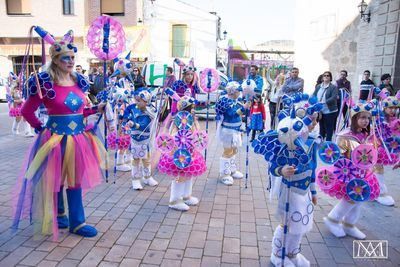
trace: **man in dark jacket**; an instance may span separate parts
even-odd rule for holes
[[[375,87],[375,85],[373,82],[370,78],[370,72],[369,70],[365,70],[363,74],[364,74],[363,80],[361,81],[360,86],[360,94],[359,99],[362,100],[367,100],[369,95],[370,95],[371,89],[372,91]],[[372,95],[371,96],[372,98]]]

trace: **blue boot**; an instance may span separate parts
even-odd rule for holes
[[[69,232],[86,237],[93,237],[97,235],[97,231],[93,226],[86,225],[85,220],[84,210],[82,200],[82,188],[76,189],[66,189],[68,202],[69,212]]]
[[[60,191],[57,194],[57,200],[58,198],[57,205],[58,203],[57,207],[58,213],[57,218],[58,228],[60,229],[64,229],[68,228],[69,224],[68,218],[65,211],[64,201],[63,192],[63,187],[60,187]]]

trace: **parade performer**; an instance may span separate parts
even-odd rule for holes
[[[198,204],[200,200],[192,195],[193,180],[204,173],[207,168],[204,158],[200,152],[207,146],[207,136],[205,131],[201,131],[193,110],[195,100],[189,96],[183,96],[177,103],[178,112],[175,117],[168,134],[160,134],[157,138],[157,142],[159,149],[163,151],[158,166],[159,171],[168,175],[172,180],[169,207],[176,210],[185,211],[189,210],[190,206],[194,206]]]
[[[256,133],[257,131],[262,132],[264,128],[266,116],[265,108],[262,99],[261,95],[257,95],[253,98],[252,105],[250,108],[250,124],[249,129],[252,130],[252,137],[251,141],[255,140]]]
[[[155,127],[155,121],[156,115],[149,105],[151,102],[151,93],[145,88],[137,88],[134,93],[136,103],[128,106],[124,113],[124,125],[128,127],[127,133],[130,135],[131,139],[132,169],[132,188],[135,190],[140,190],[144,188],[141,183],[141,179],[145,185],[152,186],[158,185],[158,182],[152,177],[151,170],[151,151],[152,135],[154,135]],[[143,166],[139,166],[141,162]]]
[[[185,94],[189,95],[193,98],[195,98],[196,94],[200,93],[200,88],[198,85],[198,78],[196,72],[196,68],[194,67],[193,60],[191,60],[187,66],[186,64],[183,68],[182,74],[183,74],[182,80],[178,80],[173,83],[172,88],[178,95],[179,97],[183,97]],[[175,115],[177,111],[177,102],[173,100],[171,108],[172,115]]]
[[[51,44],[50,51],[51,62],[45,71],[31,77],[28,81],[28,89],[29,97],[23,106],[21,112],[24,117],[38,133],[33,145],[28,155],[27,162],[20,186],[14,218],[14,227],[16,228],[22,216],[29,215],[34,224],[35,233],[49,234],[53,233],[56,239],[58,228],[68,228],[71,233],[87,237],[94,237],[98,232],[94,227],[86,225],[82,197],[82,189],[88,189],[100,183],[103,176],[100,167],[102,162],[101,155],[105,154],[104,148],[100,139],[95,135],[94,130],[85,129],[84,118],[90,115],[104,110],[104,103],[89,109],[84,109],[85,92],[89,87],[88,81],[81,75],[73,72],[75,56],[77,49],[73,42],[73,34],[70,30],[61,41],[55,41],[52,36],[39,27],[35,30],[47,36],[45,40]],[[48,111],[49,117],[46,125],[43,125],[33,113],[43,103]],[[67,187],[66,192],[68,204],[68,217],[64,203],[63,187]]]
[[[367,236],[355,226],[360,216],[362,202],[375,200],[379,195],[379,184],[372,170],[377,158],[376,151],[372,145],[370,128],[371,114],[376,112],[375,107],[377,106],[372,102],[361,101],[351,107],[351,114],[350,127],[338,133],[336,141],[341,153],[344,156],[335,162],[333,168],[328,167],[318,171],[317,176],[317,181],[322,191],[340,200],[324,219],[325,224],[331,233],[337,237],[351,236],[357,239],[363,239]],[[328,147],[326,154],[333,154]]]
[[[278,208],[277,213],[280,223],[275,230],[272,242],[271,262],[275,266],[310,266],[309,262],[301,253],[301,238],[312,229],[314,206],[317,202],[315,185],[315,171],[317,163],[316,156],[321,139],[317,136],[310,134],[316,123],[316,114],[322,107],[315,97],[309,99],[308,95],[298,94],[290,98],[284,95],[283,99],[286,103],[285,108],[279,115],[280,120],[277,126],[277,130],[273,130],[260,134],[252,144],[255,152],[262,155],[268,161],[270,174],[274,176],[276,187],[271,191],[276,191],[278,198]]]
[[[133,81],[130,75],[133,69],[133,65],[130,61],[130,53],[124,58],[114,59],[114,73],[109,77],[118,79],[113,86],[111,97],[111,104],[112,104],[116,122],[118,123],[116,131],[112,132],[107,136],[108,148],[116,150],[116,170],[119,171],[126,172],[131,171],[132,157],[129,150],[131,139],[123,130],[122,124],[124,112],[127,106],[132,103],[131,98],[134,89],[133,85]]]
[[[217,137],[222,143],[224,150],[221,158],[220,159],[220,166],[219,173],[221,182],[226,185],[233,185],[233,179],[243,179],[243,174],[237,170],[236,155],[238,153],[238,149],[242,144],[241,132],[242,116],[248,108],[249,104],[242,105],[238,100],[241,90],[239,83],[233,81],[228,83],[226,86],[227,95],[220,97],[216,104],[216,110],[218,126],[217,127]]]
[[[387,206],[393,206],[395,202],[392,196],[388,195],[388,190],[385,182],[384,165],[394,165],[398,161],[399,157],[400,147],[398,146],[400,130],[400,120],[395,116],[400,106],[400,93],[399,98],[392,96],[385,97],[381,102],[382,112],[376,127],[376,135],[382,138],[380,142],[376,142],[378,146],[378,161],[374,168],[375,175],[378,178],[380,190],[380,194],[376,201],[381,204]],[[384,145],[386,145],[386,150]],[[397,146],[394,144],[397,143]]]
[[[19,127],[21,122],[23,123],[25,130],[25,137],[33,137],[34,135],[29,124],[24,120],[21,114],[21,110],[24,100],[22,95],[22,91],[19,85],[19,81],[17,77],[14,73],[10,72],[6,86],[8,104],[9,106],[9,117],[14,118],[12,128],[12,133],[16,135],[20,134],[19,133]]]

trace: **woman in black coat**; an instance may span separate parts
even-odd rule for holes
[[[313,94],[313,95],[317,97],[319,102],[323,103],[323,107],[320,113],[319,122],[320,131],[320,135],[327,141],[331,141],[334,132],[336,127],[336,121],[338,113],[337,99],[338,91],[337,87],[332,83],[332,76],[331,72],[327,71],[323,73],[322,82],[320,85],[318,85]]]

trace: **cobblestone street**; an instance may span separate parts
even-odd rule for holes
[[[36,240],[31,236],[31,228],[25,220],[15,235],[10,231],[13,196],[12,191],[26,151],[33,139],[11,135],[11,120],[7,116],[2,103],[0,133],[0,266],[116,266],[205,266],[270,266],[271,243],[273,231],[277,224],[275,216],[276,201],[269,201],[268,183],[265,160],[250,151],[250,176],[248,189],[244,188],[244,181],[235,180],[235,185],[228,187],[218,182],[219,157],[221,150],[215,137],[215,122],[210,123],[210,141],[207,161],[208,169],[205,175],[195,180],[192,194],[200,199],[199,205],[184,213],[168,209],[170,179],[156,172],[155,178],[160,182],[159,186],[152,188],[146,187],[141,191],[133,191],[130,187],[130,173],[118,173],[115,183],[111,170],[110,183],[105,183],[88,192],[84,198],[87,223],[95,225],[100,233],[94,238],[84,238],[71,234],[66,230],[61,230],[59,240],[55,243],[50,236]],[[387,185],[396,202],[396,207],[384,207],[375,202],[363,204],[360,222],[360,229],[366,232],[368,240],[388,240],[389,248],[389,260],[353,260],[353,239],[348,237],[339,239],[330,234],[323,224],[323,218],[337,201],[320,193],[314,216],[315,223],[312,231],[303,239],[302,252],[311,262],[313,266],[400,266],[400,225],[397,221],[400,217],[399,205],[400,201],[399,171],[395,172],[387,168]],[[240,149],[240,160],[241,170],[245,171],[245,146]]]

